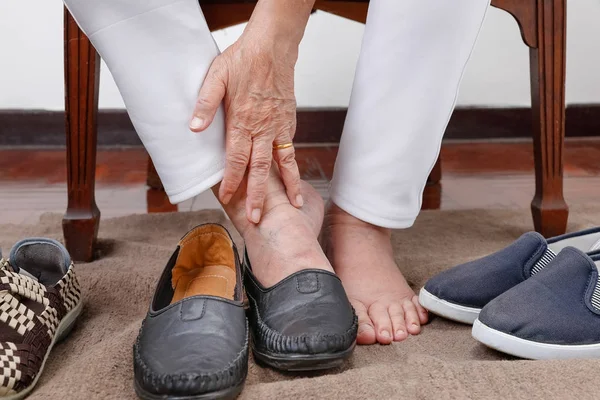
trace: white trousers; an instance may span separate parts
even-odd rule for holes
[[[489,0],[371,0],[369,12],[347,117],[331,186],[331,197],[335,204],[361,220],[383,227],[404,228],[411,226],[420,210],[426,180],[438,156],[444,131],[454,107],[461,78],[489,5]],[[224,115],[222,108],[207,131],[196,135],[188,127],[199,89],[211,63],[219,52],[205,21],[197,0],[65,0],[66,5],[107,64],[117,84],[135,128],[152,159],[171,202],[178,203],[205,191],[219,182],[223,176],[225,153]]]

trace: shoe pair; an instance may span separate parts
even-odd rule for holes
[[[443,272],[428,281],[420,292],[419,299],[423,306],[434,313],[452,320],[473,325],[472,333],[475,339],[490,347],[521,358],[540,359],[600,358],[600,281],[598,270],[600,263],[600,227],[555,237],[547,240],[535,232],[526,233],[511,245],[491,255],[453,268]]]
[[[225,228],[214,223],[195,227],[182,238],[163,272],[133,350],[134,358],[135,390],[141,399],[234,399],[242,390],[248,370],[249,332],[252,339],[252,350],[256,360],[277,369],[290,371],[324,369],[338,366],[352,354],[357,334],[357,318],[338,277],[331,273],[319,269],[299,271],[270,288],[263,287],[253,275],[247,252],[241,265],[235,243]],[[244,286],[249,302],[249,309],[246,316],[243,300]]]
[[[0,365],[0,398],[12,400],[23,399],[32,391],[42,373],[46,361],[54,345],[69,334],[82,310],[81,292],[70,257],[66,249],[57,241],[44,238],[29,238],[21,241],[14,245],[7,260],[0,259]]]

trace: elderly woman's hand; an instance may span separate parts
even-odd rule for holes
[[[295,2],[303,7],[301,14],[298,9],[292,23],[286,25],[282,19],[289,10],[280,0],[260,2],[250,22],[240,39],[216,58],[210,68],[200,92],[190,125],[191,131],[200,132],[210,125],[220,104],[224,102],[226,121],[226,163],[225,174],[219,190],[219,198],[226,205],[236,192],[248,169],[248,181],[246,207],[248,219],[256,224],[260,221],[266,189],[266,182],[273,159],[277,162],[290,203],[299,208],[304,204],[300,191],[300,178],[293,147],[278,149],[273,147],[292,143],[296,127],[296,104],[294,92],[294,68],[298,53],[298,47],[306,22],[298,21],[298,13],[307,20],[312,5],[304,1]],[[285,6],[279,14],[278,3]],[[300,28],[293,28],[295,22]]]

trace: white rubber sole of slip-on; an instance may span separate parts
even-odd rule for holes
[[[81,299],[78,304],[68,313],[65,316],[60,323],[52,341],[45,355],[43,362],[39,371],[31,385],[19,392],[8,396],[2,397],[0,395],[0,400],[21,400],[28,396],[34,388],[43,372],[47,359],[55,344],[66,338],[74,326],[76,321],[82,310],[83,306],[83,302]]]
[[[560,359],[585,359],[600,358],[600,343],[596,344],[578,345],[563,345],[542,343],[519,338],[491,328],[487,326],[478,320],[476,320],[473,325],[472,336],[481,343],[491,348],[520,358],[537,360]]]
[[[458,305],[441,299],[435,296],[423,288],[419,292],[419,301],[422,306],[431,312],[442,317],[458,322],[471,325],[477,318],[481,310],[480,308],[475,308]]]

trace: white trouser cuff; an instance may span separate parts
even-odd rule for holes
[[[395,213],[385,215],[379,214],[375,211],[376,207],[371,207],[360,201],[364,196],[358,191],[354,192],[350,191],[344,193],[333,183],[330,192],[330,198],[332,202],[346,212],[358,219],[363,221],[380,227],[392,229],[406,229],[413,225],[417,215],[405,217],[389,217]]]
[[[222,180],[224,175],[224,168],[220,168],[219,171],[209,176],[199,180],[198,182],[194,182],[190,187],[183,188],[179,190],[171,191],[167,191],[167,194],[171,203],[176,204],[183,202],[200,194],[205,191],[210,189]]]

